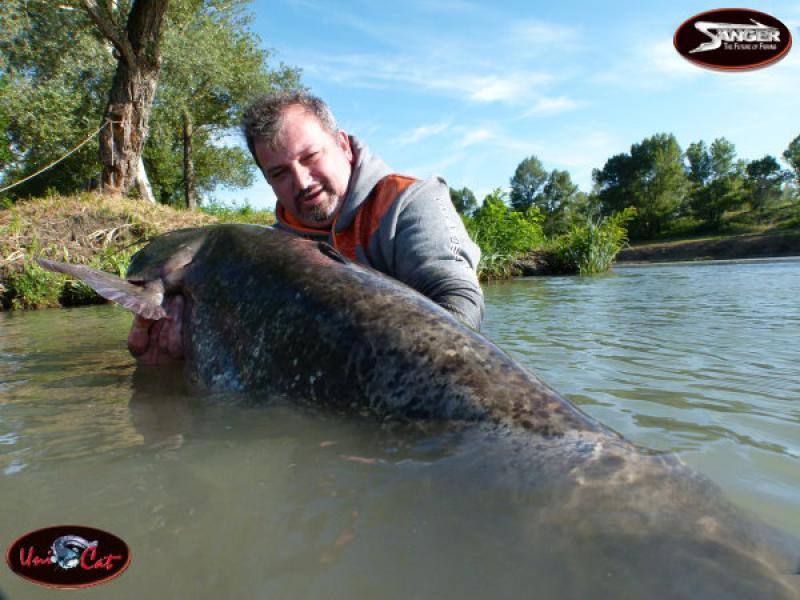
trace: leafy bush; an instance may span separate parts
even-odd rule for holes
[[[510,209],[504,202],[505,193],[498,189],[486,197],[481,207],[470,216],[463,217],[466,228],[470,236],[480,248],[482,254],[477,273],[481,279],[513,276],[514,261],[523,254],[544,243],[544,235],[542,229],[543,216],[538,208],[532,207],[521,212]]]

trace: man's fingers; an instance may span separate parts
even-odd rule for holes
[[[145,353],[150,343],[150,328],[153,322],[138,315],[135,315],[128,338],[128,349],[135,358]]]
[[[167,313],[167,318],[156,320],[151,320],[135,315],[128,338],[128,347],[132,355],[137,358],[140,363],[147,364],[165,364],[183,359],[182,318],[184,303],[183,297],[179,295],[168,298],[164,306]]]

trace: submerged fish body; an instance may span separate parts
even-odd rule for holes
[[[330,247],[265,227],[236,225],[177,231],[157,238],[132,259],[128,281],[143,284],[160,279],[166,294],[181,292],[186,299],[184,338],[190,378],[211,389],[257,390],[286,394],[332,408],[373,414],[382,419],[443,419],[457,421],[490,421],[532,430],[547,436],[575,430],[599,431],[603,428],[486,340],[428,299],[399,282],[347,260]]]
[[[766,589],[770,598],[800,598],[797,572],[800,555],[795,541],[750,517],[724,499],[718,487],[671,456],[656,456],[640,450],[586,415],[479,334],[464,326],[445,310],[403,284],[345,259],[328,245],[301,239],[274,229],[248,225],[223,225],[178,231],[157,237],[133,258],[126,282],[81,268],[44,261],[42,266],[79,276],[101,293],[135,312],[158,319],[163,297],[179,293],[184,296],[184,346],[189,379],[207,388],[277,393],[341,412],[372,415],[383,421],[457,424],[469,441],[461,470],[475,471],[475,480],[510,489],[515,496],[535,497],[536,522],[580,541],[584,549],[618,565],[620,574],[632,569],[670,569],[660,574],[676,591],[664,597],[759,598]],[[540,499],[541,488],[549,489],[547,502]]]

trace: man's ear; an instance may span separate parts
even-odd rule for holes
[[[348,161],[352,163],[353,159],[353,152],[351,147],[349,135],[343,130],[338,130],[336,136],[336,140],[337,144],[343,151],[347,157]]]

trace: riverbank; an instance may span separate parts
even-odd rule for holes
[[[617,263],[636,262],[662,262],[708,260],[722,260],[800,256],[800,230],[787,230],[787,231],[685,240],[637,244],[620,251],[615,259]]]
[[[273,223],[274,217],[269,211],[253,211],[248,208],[232,210],[187,211],[117,196],[85,193],[68,196],[55,195],[22,202],[0,209],[0,310],[86,304],[101,301],[88,287],[65,276],[44,271],[33,261],[36,256],[61,261],[84,264],[121,275],[126,272],[131,256],[152,237],[171,230],[223,222]]]

